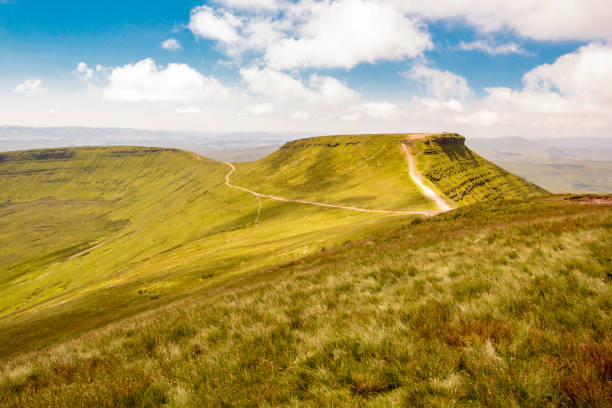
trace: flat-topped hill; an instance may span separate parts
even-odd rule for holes
[[[486,200],[527,198],[548,193],[546,191],[508,172],[479,156],[464,145],[464,137],[457,134],[381,134],[329,136],[302,139],[287,143],[277,151],[256,162],[238,164],[236,174],[232,176],[235,183],[251,188],[257,186],[259,192],[310,200],[340,203],[370,208],[431,210],[436,208],[435,204],[425,197],[410,175],[404,144],[412,146],[410,150],[415,157],[418,169],[429,185],[451,203],[462,205]]]
[[[412,151],[418,158],[418,170],[449,199],[460,205],[471,204],[475,202],[502,199],[524,199],[549,194],[546,190],[511,173],[483,158],[474,152],[465,145],[465,138],[457,134],[441,134],[412,140]]]
[[[238,164],[230,174],[231,166],[176,149],[129,147],[69,148],[0,153],[0,329],[12,335],[0,337],[0,355],[44,344],[134,313],[154,308],[201,290],[223,284],[260,268],[290,261],[334,244],[398,224],[412,214],[434,214],[459,205],[488,199],[525,198],[545,192],[479,157],[463,146],[463,138],[457,135],[396,134],[392,135],[353,135],[310,138],[289,143],[258,162]]]

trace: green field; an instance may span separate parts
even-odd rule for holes
[[[229,169],[227,165],[209,160],[198,160],[192,153],[165,149],[123,148],[88,148],[23,152],[4,154],[0,163],[0,217],[2,274],[0,278],[0,327],[6,335],[0,336],[0,355],[13,354],[62,339],[118,318],[156,307],[265,265],[275,265],[319,250],[323,247],[382,228],[397,221],[397,216],[365,214],[264,200],[259,221],[256,225],[258,201],[250,195],[228,188],[223,181]]]
[[[122,321],[47,351],[24,355],[3,363],[0,376],[0,400],[7,406],[303,406],[375,407],[390,406],[568,406],[609,407],[612,334],[611,303],[612,208],[554,199],[532,201],[496,202],[469,206],[425,221],[405,220],[392,229],[285,264],[260,270],[241,282],[220,286],[156,311]]]
[[[181,150],[129,147],[53,149],[0,154],[0,380],[0,402],[9,406],[441,406],[603,406],[609,396],[610,305],[611,207],[555,197],[470,152],[459,135],[447,134],[409,141],[426,183],[459,206],[474,203],[435,217],[360,212],[259,198],[224,184],[230,166]],[[237,164],[231,183],[265,194],[380,210],[431,210],[436,208],[413,183],[401,145],[410,135],[357,135],[305,139],[292,142],[258,162]]]

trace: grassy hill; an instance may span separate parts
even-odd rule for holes
[[[465,296],[447,286],[448,280],[471,269],[458,266],[462,262],[441,256],[447,250],[466,261],[475,250],[474,262],[491,262],[482,250],[499,251],[499,242],[479,239],[517,216],[516,231],[530,231],[532,203],[500,203],[457,211],[425,221],[423,217],[388,213],[368,213],[261,198],[225,184],[231,166],[181,150],[132,147],[105,147],[34,150],[0,154],[0,356],[3,360],[0,401],[15,405],[21,397],[24,405],[72,405],[85,396],[89,405],[130,406],[157,405],[164,400],[171,405],[198,405],[234,399],[241,405],[288,405],[294,397],[311,405],[334,404],[333,400],[323,401],[325,390],[337,390],[338,405],[361,405],[379,394],[387,398],[402,398],[397,390],[409,383],[403,373],[384,386],[387,371],[378,372],[378,341],[386,337],[370,331],[385,322],[383,293],[396,308],[417,306],[431,290],[439,301],[456,302],[489,289],[468,289]],[[436,205],[421,192],[409,175],[404,143],[409,143],[425,183],[458,205],[494,199],[541,197],[547,192],[470,153],[458,135],[417,136],[396,134],[321,137],[292,142],[258,162],[237,164],[231,183],[265,194],[380,210],[436,210]],[[579,241],[590,243],[606,226],[608,212],[552,200],[541,205],[543,218],[563,226],[565,218],[590,220]],[[324,365],[337,351],[340,365],[347,347],[363,347],[352,340],[345,344],[341,337],[364,329],[374,349],[359,358],[374,371],[358,380],[359,359],[353,374]],[[445,244],[441,237],[451,234],[457,224],[457,234],[471,234],[483,248],[466,247],[463,239]],[[194,360],[183,352],[193,346],[207,368],[192,365]],[[298,382],[312,383],[317,370],[325,377],[315,390]],[[329,354],[303,367],[299,360],[322,352]],[[394,286],[423,279],[419,290]],[[302,320],[332,311],[311,327]],[[497,262],[477,271],[496,273]],[[480,217],[493,217],[498,224],[486,224]],[[583,258],[587,252],[583,245],[574,252]],[[464,284],[479,287],[479,276]],[[405,248],[391,243],[408,238]],[[193,389],[196,375],[205,383]],[[34,351],[62,342],[50,351]],[[544,268],[544,259],[536,258],[537,268]],[[238,386],[242,395],[226,394]],[[259,366],[270,361],[270,372]],[[383,305],[380,317],[374,304]],[[272,371],[282,369],[288,377]],[[452,221],[466,216],[470,221]],[[361,274],[362,263],[369,272]]]
[[[394,228],[274,267],[264,268],[239,283],[226,284],[149,313],[114,324],[57,347],[5,361],[0,365],[0,401],[7,406],[336,406],[347,407],[416,406],[549,406],[605,407],[610,405],[612,328],[611,305],[612,207],[552,198],[533,201],[500,201],[469,206],[427,220],[405,219]]]
[[[485,200],[526,198],[546,194],[546,191],[524,180],[481,158],[466,147],[462,136],[454,134],[442,134],[425,137],[415,134],[391,134],[387,135],[350,135],[309,138],[287,143],[276,152],[257,162],[237,164],[238,174],[232,178],[239,185],[250,187],[256,186],[259,192],[315,201],[339,203],[367,208],[429,210],[435,209],[435,205],[423,195],[409,176],[405,154],[399,146],[408,141],[413,147],[413,152],[417,157],[418,167],[437,191],[459,204],[468,204]]]
[[[279,196],[357,206],[367,208],[395,210],[407,209],[416,210],[433,210],[436,206],[423,196],[409,176],[405,153],[400,148],[400,143],[406,139],[406,135],[348,135],[321,137],[302,139],[285,144],[279,150],[256,162],[237,164],[237,173],[233,178],[233,183],[251,188],[256,186],[258,191]]]
[[[443,134],[413,141],[413,150],[419,158],[418,167],[422,174],[441,191],[444,195],[458,204],[462,205],[491,200],[504,199],[521,199],[539,196],[548,193],[543,189],[519,177],[484,159],[465,146],[465,137],[455,134]]]
[[[382,228],[397,220],[397,216],[366,214],[264,200],[257,225],[258,200],[248,194],[228,188],[223,182],[229,166],[177,150],[114,147],[105,148],[61,149],[7,153],[0,155],[0,258],[1,262],[0,287],[0,355],[13,354],[62,339],[119,318],[156,307],[262,266],[284,262],[352,237]]]

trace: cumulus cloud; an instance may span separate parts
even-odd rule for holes
[[[523,89],[515,90],[505,87],[486,88],[487,96],[476,102],[469,112],[457,118],[459,122],[487,126],[495,125],[558,129],[568,128],[577,129],[610,125],[612,121],[612,94],[608,85],[612,83],[612,47],[598,43],[593,43],[580,48],[575,52],[561,56],[554,63],[541,65],[526,73],[523,78],[524,85]]]
[[[264,14],[244,14],[239,5],[248,3],[241,0],[226,0],[219,2],[229,7],[215,9],[206,5],[192,9],[189,27],[196,37],[217,41],[229,56],[235,57],[249,51],[258,53],[267,66],[276,70],[311,67],[339,67],[349,69],[361,63],[371,63],[382,60],[398,60],[419,56],[426,50],[432,48],[433,44],[425,26],[419,19],[400,12],[395,5],[388,1],[376,0],[351,0],[323,1],[303,0],[296,2],[270,2],[266,8],[275,11]]]
[[[267,102],[265,103],[249,106],[246,108],[246,112],[251,115],[258,116],[267,116],[271,115],[275,113],[275,105],[269,102]]]
[[[81,62],[77,65],[76,69],[73,72],[80,76],[82,80],[86,80],[84,81],[91,80],[93,77],[94,73],[93,69],[89,68],[86,63],[82,62]]]
[[[396,105],[388,102],[365,102],[361,107],[365,113],[367,115],[373,119],[380,119],[384,120],[389,119],[398,115],[400,111]]]
[[[527,54],[527,52],[518,44],[514,42],[510,42],[505,44],[494,44],[488,41],[478,40],[471,42],[465,42],[461,41],[459,45],[459,49],[467,51],[480,51],[492,55],[520,54]]]
[[[164,49],[170,51],[177,51],[182,49],[182,47],[178,40],[174,38],[170,38],[166,40],[162,42],[161,42],[160,46]]]
[[[492,32],[507,29],[513,30],[524,36],[539,40],[596,39],[605,39],[612,40],[612,27],[609,23],[612,19],[612,9],[608,0],[541,0],[523,1],[489,0],[485,2],[478,0],[439,0],[433,1],[411,0],[391,0],[402,11],[416,14],[425,18],[434,19],[461,19],[485,32]]]
[[[257,94],[267,95],[272,96],[281,101],[303,101],[314,104],[318,103],[333,104],[337,104],[358,99],[357,93],[333,77],[325,76],[321,76],[314,74],[310,76],[307,84],[300,78],[293,77],[288,74],[268,68],[251,67],[242,69],[240,73],[243,79],[251,91]]]
[[[207,39],[216,40],[228,44],[234,43],[240,41],[241,37],[238,33],[238,28],[242,25],[241,21],[230,12],[222,10],[216,10],[208,6],[200,6],[193,9],[191,13],[190,21],[188,26],[192,33],[198,37]]]
[[[195,115],[203,113],[201,109],[196,107],[179,107],[175,109],[175,112],[179,114],[191,115]]]
[[[461,99],[465,99],[471,96],[472,92],[469,87],[465,78],[449,71],[442,71],[422,65],[416,65],[410,72],[403,74],[409,78],[418,81],[425,85],[427,90],[430,95],[438,99],[447,99],[452,98]]]
[[[109,69],[107,75],[108,84],[103,88],[104,96],[110,100],[130,102],[186,102],[200,100],[224,98],[229,92],[216,78],[203,75],[186,64],[169,64],[165,67],[156,65],[152,59],[148,58],[135,63]]]
[[[27,95],[32,95],[40,93],[43,89],[43,83],[42,79],[26,79],[25,81],[17,85],[12,92]]]
[[[232,8],[238,9],[255,10],[276,10],[280,8],[281,2],[278,0],[215,0],[216,3]]]
[[[296,111],[291,114],[291,118],[293,119],[297,119],[301,120],[310,119],[312,115],[311,114],[310,112],[304,111]]]
[[[580,48],[575,52],[561,56],[552,64],[547,64],[539,66],[527,73],[524,77],[524,82],[527,89],[547,91],[558,90],[562,95],[577,98],[584,102],[612,105],[612,47],[599,43],[593,43]]]
[[[423,51],[432,47],[431,39],[424,26],[417,19],[403,15],[391,3],[380,1],[352,0],[341,0],[333,2],[301,2],[295,5],[292,11],[296,22],[293,35],[271,45],[266,51],[264,57],[270,67],[277,69],[287,69],[299,67],[340,67],[349,69],[362,62],[372,63],[379,60],[398,60],[421,55]]]

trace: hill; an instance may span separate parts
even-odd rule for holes
[[[458,204],[467,204],[485,200],[525,198],[546,194],[546,191],[518,177],[483,159],[468,149],[464,143],[465,137],[455,134],[397,134],[393,135],[351,135],[308,138],[287,143],[276,152],[256,162],[237,164],[238,174],[232,178],[238,184],[244,186],[257,186],[261,192],[316,201],[340,203],[368,208],[432,210],[436,209],[435,203],[425,197],[409,175],[409,169],[406,165],[406,153],[400,146],[410,144],[419,169],[435,190]]]
[[[546,139],[502,138],[490,139],[468,139],[467,143],[469,147],[486,158],[493,161],[504,168],[555,193],[608,193],[612,191],[612,138],[594,138],[582,137],[580,138]]]
[[[152,312],[126,319],[49,350],[23,355],[0,364],[0,402],[7,406],[344,406],[348,407],[433,406],[505,407],[510,406],[609,406],[612,335],[610,272],[612,206],[588,204],[588,200],[555,198],[526,201],[498,201],[472,205],[428,219],[402,219],[395,227],[288,263],[262,269],[239,282],[219,286]]]
[[[460,203],[495,198],[524,198],[544,192],[483,160],[475,161],[466,147],[456,147],[452,157],[443,149],[436,155],[420,147],[438,145],[445,140],[463,141],[458,135],[362,135],[303,139],[289,144],[258,162],[241,164],[230,174],[230,166],[182,150],[132,147],[70,148],[0,153],[0,330],[0,355],[13,355],[62,340],[121,318],[152,309],[261,269],[291,261],[333,245],[397,225],[413,214],[438,214],[440,205],[424,194],[422,188],[439,191],[461,184],[459,176],[446,183],[422,181],[431,187],[416,185],[404,147],[411,143],[416,164],[430,178],[432,162],[437,170],[450,166],[467,166],[470,184],[476,171],[483,176]],[[253,190],[282,195],[282,202],[272,195],[253,195]],[[324,201],[322,206],[303,199]]]
[[[0,259],[2,263],[0,282],[0,355],[13,354],[62,339],[116,319],[154,308],[209,286],[214,286],[261,266],[281,263],[355,236],[383,228],[398,217],[387,214],[371,214],[262,200],[226,186],[224,182],[229,166],[183,151],[162,149],[112,147],[100,148],[58,149],[7,153],[0,155]]]
[[[15,383],[13,373],[30,352],[69,340],[114,322],[120,326],[134,315],[148,326],[169,310],[180,310],[186,304],[203,302],[214,310],[217,298],[291,273],[295,265],[318,264],[331,248],[380,233],[420,225],[424,218],[463,204],[501,198],[521,199],[546,196],[545,191],[476,156],[465,147],[460,135],[399,134],[339,136],[304,139],[290,143],[260,161],[233,165],[207,159],[193,153],[175,149],[128,147],[66,148],[0,153],[0,358],[18,357],[5,367],[5,382],[10,398],[22,391],[30,394],[30,374]],[[129,405],[143,396],[131,395],[124,400],[109,396],[114,405]],[[62,405],[61,401],[29,401],[35,405]],[[355,247],[355,262],[359,263],[363,251]],[[195,318],[196,330],[206,330]],[[151,390],[147,379],[142,388]]]

